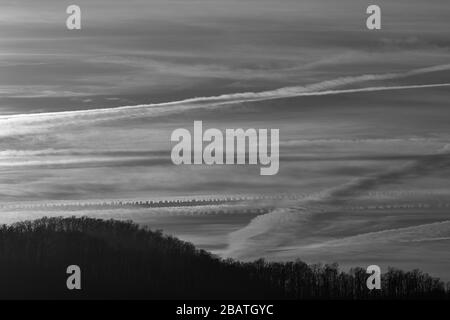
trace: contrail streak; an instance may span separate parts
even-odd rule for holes
[[[116,107],[117,108],[83,110],[56,112],[41,113],[0,116],[0,123],[3,127],[0,131],[0,136],[5,136],[20,133],[30,133],[44,129],[66,125],[95,121],[108,121],[128,118],[133,116],[148,117],[156,117],[196,109],[209,108],[246,102],[250,102],[271,100],[295,97],[320,96],[369,92],[401,90],[420,89],[446,87],[450,87],[450,83],[441,83],[439,84],[413,85],[372,87],[349,89],[330,90],[307,92],[302,91],[298,92],[290,90],[285,92],[281,91],[277,94],[273,94],[267,95],[263,93],[260,95],[250,94],[246,97],[243,93],[240,99],[199,98],[174,102],[144,105]],[[209,99],[215,99],[214,103],[200,103]],[[36,124],[35,128],[29,127]]]
[[[291,233],[295,231],[295,226],[298,225],[309,216],[322,210],[320,206],[336,206],[344,203],[350,199],[356,197],[363,191],[367,191],[374,190],[381,186],[398,181],[407,176],[412,177],[416,177],[450,167],[450,154],[448,151],[448,145],[444,145],[443,147],[434,152],[402,166],[386,170],[376,174],[356,179],[344,184],[318,193],[317,197],[300,201],[301,205],[307,208],[298,208],[290,203],[284,208],[279,208],[266,214],[258,216],[252,220],[247,226],[230,234],[228,251],[224,252],[226,256],[232,256],[241,255],[245,251],[247,255],[250,251],[254,254],[257,250],[264,251],[270,246],[277,245],[288,239]],[[259,243],[254,241],[255,238],[262,239]]]
[[[199,97],[177,101],[151,104],[145,104],[130,106],[123,106],[112,108],[81,110],[39,113],[8,115],[0,116],[0,123],[7,121],[18,121],[22,120],[35,122],[53,120],[51,119],[73,117],[79,120],[94,116],[106,116],[107,121],[110,117],[115,119],[125,117],[134,111],[142,112],[144,109],[148,114],[145,116],[157,116],[163,114],[181,112],[185,110],[210,107],[213,106],[245,102],[271,100],[283,98],[307,96],[315,96],[378,91],[415,89],[428,88],[445,87],[450,86],[450,83],[396,86],[388,87],[375,87],[348,89],[330,90],[338,87],[365,82],[387,80],[405,78],[411,76],[440,71],[450,70],[450,64],[449,64],[411,70],[403,73],[373,74],[368,74],[356,76],[343,77],[303,86],[294,86],[259,92],[250,92],[227,94],[208,97]]]

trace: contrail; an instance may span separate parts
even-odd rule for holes
[[[103,114],[123,111],[136,109],[149,108],[167,107],[192,104],[204,102],[216,102],[211,105],[233,104],[245,102],[270,100],[294,97],[332,95],[364,92],[387,91],[446,87],[450,86],[450,83],[439,83],[437,84],[414,85],[394,86],[388,86],[370,87],[351,89],[327,90],[309,92],[304,89],[296,91],[292,88],[285,88],[274,91],[268,91],[257,93],[247,93],[226,95],[214,97],[203,97],[163,103],[135,105],[136,106],[124,106],[112,108],[93,109],[69,111],[53,112],[6,115],[0,116],[0,121],[5,120],[13,120],[27,118],[43,118],[58,117],[95,114]],[[201,108],[204,104],[197,104],[196,107]]]
[[[440,71],[450,70],[450,64],[449,64],[411,70],[403,73],[371,74],[356,76],[341,77],[336,79],[324,81],[304,86],[283,87],[278,89],[259,92],[248,92],[228,94],[208,97],[199,97],[177,101],[151,104],[145,104],[130,106],[123,106],[112,108],[93,109],[69,111],[22,114],[0,116],[0,123],[7,121],[45,122],[54,119],[74,117],[84,121],[86,117],[98,116],[101,120],[106,120],[115,119],[127,116],[134,111],[140,112],[145,111],[147,116],[158,116],[162,114],[181,112],[185,110],[210,107],[220,105],[256,101],[270,100],[283,98],[307,96],[314,96],[391,90],[400,90],[442,87],[450,86],[450,83],[427,84],[421,85],[411,85],[387,87],[373,87],[365,88],[330,90],[332,89],[348,85],[371,81],[377,81],[404,78],[411,76]]]
[[[165,115],[180,113],[188,110],[219,107],[225,105],[229,105],[246,102],[262,101],[294,97],[313,96],[320,96],[369,92],[400,90],[421,89],[429,88],[450,87],[450,83],[435,84],[373,87],[305,92],[304,91],[296,92],[292,90],[281,91],[277,94],[266,95],[264,92],[259,95],[250,94],[246,97],[243,93],[240,99],[227,99],[207,98],[217,100],[216,102],[206,103],[200,103],[200,101],[206,101],[207,97],[176,102],[131,106],[127,106],[105,109],[95,109],[57,112],[26,114],[10,115],[0,116],[0,136],[9,136],[17,134],[29,134],[47,130],[51,128],[60,127],[66,127],[72,125],[86,124],[94,122],[109,121],[138,117],[140,118],[157,117]]]
[[[335,240],[331,240],[323,242],[315,243],[294,247],[284,247],[279,249],[284,250],[295,250],[299,251],[304,250],[315,250],[325,248],[330,251],[333,247],[346,247],[352,245],[356,246],[370,243],[389,242],[393,241],[404,242],[418,242],[435,241],[450,240],[450,220],[441,221],[414,226],[397,228],[371,232],[350,236]],[[422,238],[417,238],[418,235]]]
[[[335,207],[344,203],[350,199],[357,196],[362,192],[376,189],[383,185],[396,182],[405,177],[416,177],[439,170],[450,167],[450,160],[449,145],[447,144],[435,152],[424,156],[415,161],[409,162],[402,166],[364,177],[358,178],[342,185],[317,193],[316,197],[311,197],[300,202],[299,204],[307,208],[299,208],[290,203],[284,208],[279,208],[266,214],[258,216],[251,221],[247,226],[230,234],[228,250],[224,252],[226,256],[231,256],[242,255],[242,251],[251,251],[253,255],[258,250],[266,250],[270,246],[278,245],[290,238],[291,234],[295,232],[295,228],[303,221],[307,221],[308,217],[318,212],[322,211],[331,205]],[[252,245],[249,249],[248,245]]]
[[[365,92],[380,91],[399,90],[418,89],[429,88],[442,87],[446,87],[450,86],[450,83],[443,83],[441,84],[415,85],[396,86],[384,87],[372,87],[352,89],[334,90],[329,90],[325,91],[313,92],[300,94],[297,96],[317,96],[326,95],[341,94],[352,93]]]

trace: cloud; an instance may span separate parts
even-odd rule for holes
[[[437,241],[446,241],[450,239],[450,221],[443,221],[432,223],[409,227],[399,228],[365,233],[339,239],[310,244],[302,246],[279,248],[282,250],[294,250],[300,253],[303,250],[316,250],[321,249],[332,250],[333,248],[340,247],[358,246],[375,245],[380,243],[405,242],[414,242]]]
[[[269,100],[293,97],[300,97],[332,95],[395,90],[404,90],[449,87],[450,83],[395,86],[387,86],[341,89],[334,89],[340,87],[374,81],[397,79],[415,75],[439,71],[450,70],[450,65],[447,64],[412,70],[404,73],[374,74],[349,77],[342,77],[305,86],[284,87],[279,89],[260,92],[251,92],[227,94],[209,97],[200,97],[171,102],[118,107],[112,108],[54,112],[25,114],[7,115],[0,116],[0,136],[4,137],[9,135],[22,134],[44,131],[50,128],[96,122],[109,121],[138,117],[154,117],[183,112],[196,109],[217,107],[245,102]]]
[[[296,204],[289,202],[273,211],[255,218],[245,227],[230,234],[229,239],[229,246],[224,255],[243,257],[253,256],[262,254],[271,248],[275,248],[287,241],[292,240],[292,235],[296,233],[300,225],[308,220],[307,218],[315,214],[330,210],[331,206],[335,210],[346,201],[354,199],[360,194],[399,181],[404,178],[413,178],[450,168],[450,156],[447,143],[434,153],[425,155],[398,167],[356,179],[336,187],[324,190],[303,200]]]
[[[55,86],[35,86],[27,85],[15,86],[10,85],[6,86],[0,86],[0,98],[44,98],[67,97],[84,97],[90,93],[79,91],[78,92],[67,90],[62,89]]]
[[[329,190],[324,199],[325,201],[332,202],[340,200],[344,200],[349,197],[355,196],[366,191],[375,189],[380,186],[395,182],[405,177],[413,178],[419,176],[424,175],[431,172],[435,172],[450,167],[450,153],[447,152],[447,144],[445,146],[439,149],[436,153],[423,156],[398,168],[391,169],[384,172],[357,179],[341,186]]]
[[[244,102],[299,97],[323,96],[367,92],[379,92],[391,90],[401,90],[443,88],[450,86],[448,83],[408,85],[361,86],[369,82],[399,79],[417,75],[450,70],[450,65],[441,65],[417,69],[401,73],[375,74],[347,77],[342,77],[305,86],[293,86],[259,92],[247,92],[195,98],[171,102],[117,107],[115,108],[11,115],[0,116],[0,136],[5,137],[16,136],[20,138],[40,136],[35,133],[40,133],[49,137],[66,138],[65,143],[72,144],[77,143],[77,136],[69,129],[101,123],[105,126],[92,126],[89,132],[82,131],[83,137],[98,139],[94,146],[102,145],[102,134],[120,137],[122,143],[147,131],[141,131],[136,134],[127,129],[126,123],[116,122],[124,133],[122,137],[119,128],[112,126],[110,122],[119,120],[152,118],[172,114],[178,114],[192,110],[215,108]],[[410,177],[417,177],[449,166],[448,154],[444,151],[449,147],[445,147],[437,154],[410,154],[399,156],[372,156],[361,157],[345,155],[337,160],[381,160],[413,160],[408,165],[359,178],[331,189],[324,189],[305,198],[301,201],[284,201],[279,204],[279,209],[265,215],[258,216],[245,227],[231,234],[228,254],[235,255],[260,253],[289,241],[296,229],[316,214],[329,210],[330,204],[356,197],[361,192],[375,189],[381,186]],[[70,152],[49,149],[35,150],[7,150],[0,154],[6,160],[0,164],[2,168],[31,169],[43,168],[47,166],[53,169],[59,168],[84,169],[89,173],[86,168],[101,167],[165,165],[170,160],[166,155],[163,160],[156,156],[133,154],[127,155],[128,150],[123,150],[123,155],[117,150],[93,151],[85,150],[74,144]],[[199,180],[193,182],[191,174],[180,185],[193,187],[194,191],[206,186],[210,189],[227,187],[226,181],[216,184]],[[366,139],[328,139],[332,145],[338,140],[344,143],[374,144],[383,142],[398,143],[397,139],[374,140]],[[163,184],[155,184],[154,188],[162,190],[171,188],[166,180]],[[290,141],[291,147],[309,143],[309,141]],[[241,181],[232,181],[231,186],[246,185]],[[130,181],[127,175],[120,183],[129,185]],[[58,196],[58,189],[45,193],[49,197],[53,191]],[[251,181],[245,181],[252,187],[258,184]],[[286,159],[296,157],[289,153]],[[136,185],[136,189],[147,186]],[[93,146],[89,138],[88,145]],[[429,138],[420,141],[429,142]],[[412,143],[420,140],[411,139]],[[52,186],[59,186],[54,181]],[[69,190],[63,194],[70,194]],[[73,154],[78,156],[72,159]]]

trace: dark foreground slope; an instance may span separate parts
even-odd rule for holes
[[[383,275],[383,290],[370,292],[366,287],[367,275],[363,269],[355,268],[349,273],[339,272],[336,265],[309,266],[300,261],[285,263],[268,263],[261,260],[251,263],[243,263],[230,260],[221,260],[202,250],[197,250],[193,245],[165,235],[158,231],[150,231],[130,222],[73,217],[69,218],[45,218],[0,227],[0,298],[125,298],[160,299],[266,299],[329,298],[364,299],[369,298],[444,298],[449,296],[443,283],[419,271],[407,272],[393,269]],[[66,286],[66,270],[69,265],[77,265],[81,267],[82,290],[68,290]]]

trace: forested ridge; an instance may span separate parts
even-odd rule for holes
[[[157,231],[153,231],[129,221],[105,220],[82,217],[63,218],[59,217],[26,221],[0,227],[0,298],[49,298],[76,299],[80,298],[95,299],[101,298],[174,299],[365,299],[418,298],[425,299],[450,297],[450,287],[438,279],[418,270],[408,272],[392,269],[382,275],[382,290],[368,290],[366,286],[367,275],[365,269],[355,268],[347,272],[340,271],[337,265],[308,265],[300,261],[280,263],[261,260],[245,263],[229,259],[223,260],[203,250],[196,249],[193,245]],[[66,268],[70,265],[77,265],[81,267],[82,290],[68,290],[66,286]]]

